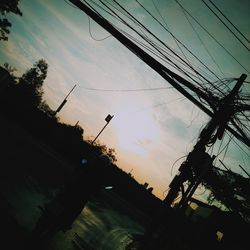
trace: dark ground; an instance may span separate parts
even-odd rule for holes
[[[23,129],[5,118],[1,117],[0,139],[1,145],[1,180],[0,184],[1,210],[1,224],[3,229],[2,237],[4,240],[5,249],[24,249],[37,220],[42,213],[37,207],[51,200],[60,185],[65,181],[65,177],[72,174],[72,167],[69,162],[47,145],[36,139]],[[113,250],[125,249],[128,244],[132,242],[133,235],[143,234],[144,228],[139,222],[147,222],[147,217],[126,201],[117,195],[114,190],[103,190],[90,201],[79,216],[72,225],[72,229],[66,232],[59,231],[43,248],[48,250],[101,249]]]
[[[72,173],[73,167],[70,162],[52,148],[34,137],[24,129],[0,115],[0,146],[1,150],[0,167],[0,193],[1,239],[2,249],[7,250],[25,249],[27,244],[30,240],[31,232],[42,212],[37,207],[52,200],[59,188]],[[49,250],[138,250],[136,242],[140,242],[146,228],[150,223],[150,218],[133,204],[119,195],[115,187],[111,190],[103,190],[91,199],[82,212],[74,222],[71,229],[65,232],[59,231],[46,243],[40,245],[40,249]],[[211,244],[217,248],[211,248],[206,242],[210,242],[206,224],[194,224],[178,215],[170,214],[166,221],[163,221],[161,230],[163,235],[161,247],[157,247],[154,243],[146,250],[188,250],[209,249],[229,250],[231,245],[236,250],[246,250],[244,244],[238,245],[243,240],[239,237],[235,241],[235,230],[230,230],[234,233],[224,247],[216,242]],[[32,249],[38,249],[38,245],[35,245]]]

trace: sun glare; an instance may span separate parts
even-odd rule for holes
[[[152,145],[152,142],[155,141],[158,135],[159,131],[158,125],[151,115],[147,112],[134,112],[132,115],[131,112],[124,112],[115,118],[114,122],[114,126],[117,132],[118,140],[120,147],[128,151],[133,152],[139,154],[146,154]]]

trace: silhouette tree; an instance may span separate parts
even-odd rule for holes
[[[41,59],[35,63],[33,67],[25,72],[21,77],[19,81],[19,86],[23,93],[25,98],[24,100],[30,105],[34,107],[39,107],[39,106],[42,102],[43,89],[42,88],[43,83],[47,75],[48,66],[47,62],[43,59]]]
[[[54,112],[47,103],[43,100],[39,105],[38,108],[51,117],[52,115],[53,117]]]
[[[8,41],[8,37],[7,36],[10,32],[9,28],[11,27],[11,24],[5,16],[10,12],[14,13],[14,14],[22,16],[22,13],[18,7],[19,0],[1,0],[0,3],[0,12],[1,16],[0,21],[0,40]]]
[[[215,201],[219,202],[228,208],[228,209],[237,213],[247,221],[250,222],[250,192],[249,194],[250,186],[250,178],[246,178],[234,172],[230,171],[224,171],[214,168],[209,171],[203,181],[204,186],[209,189],[211,193],[209,197],[209,202]]]
[[[7,91],[5,90],[16,84],[16,82],[17,78],[15,77],[13,73],[16,69],[12,67],[7,63],[4,63],[3,68],[1,65],[0,68],[0,92],[2,93]]]
[[[5,62],[3,65],[3,66],[10,74],[15,75],[13,73],[18,70],[16,68],[11,66],[8,62]]]
[[[92,150],[95,151],[97,155],[99,155],[103,154],[108,156],[110,160],[111,163],[115,163],[117,160],[116,156],[116,152],[114,148],[109,148],[104,144],[100,143],[100,141],[97,141],[95,144],[95,145]],[[90,141],[89,143],[91,143]]]
[[[3,68],[7,70],[9,73],[12,80],[12,82],[13,84],[17,82],[17,77],[15,75],[15,71],[16,73],[17,69],[9,64],[10,63],[5,62],[3,65]]]

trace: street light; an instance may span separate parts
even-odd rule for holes
[[[106,123],[105,125],[95,138],[92,142],[91,144],[93,144],[102,132],[109,123],[114,116],[115,115],[111,116],[109,113],[105,119]]]

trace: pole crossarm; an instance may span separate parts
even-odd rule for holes
[[[168,82],[178,91],[187,98],[194,104],[207,114],[208,116],[213,117],[215,113],[209,109],[186,90],[181,84],[183,85],[195,93],[213,107],[211,99],[207,94],[182,77],[167,68],[151,56],[124,35],[118,30],[107,20],[99,14],[95,12],[85,4],[79,0],[68,0],[73,4],[85,13],[107,31],[122,44],[126,47],[155,71],[160,75]],[[250,140],[241,134],[226,125],[226,129],[232,133],[238,139],[250,147]]]

